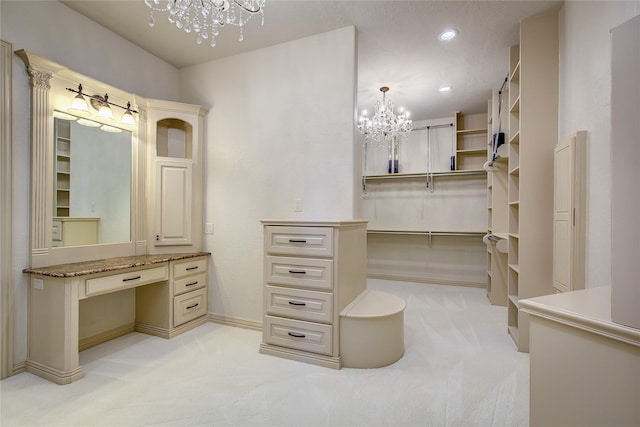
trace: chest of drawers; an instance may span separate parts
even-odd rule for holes
[[[261,353],[278,356],[337,369],[341,367],[339,340],[339,312],[366,288],[366,221],[263,221],[264,231],[264,304],[263,341],[260,348]]]

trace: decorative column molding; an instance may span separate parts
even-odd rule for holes
[[[0,152],[0,272],[1,296],[0,300],[1,326],[0,334],[1,338],[1,350],[0,357],[2,361],[0,368],[0,378],[3,379],[11,375],[13,371],[14,302],[13,291],[12,249],[12,121],[12,45],[1,40],[0,63],[0,126],[1,131]]]
[[[133,219],[135,222],[135,228],[136,235],[133,237],[136,243],[136,254],[147,254],[147,209],[146,205],[147,191],[147,187],[148,159],[151,157],[147,150],[151,149],[147,145],[147,112],[145,107],[138,105],[137,108],[139,112],[135,153],[137,157],[136,161],[137,165],[136,172],[133,176],[134,182],[133,188],[134,192],[133,197],[136,198],[138,208]]]
[[[33,254],[43,254],[48,252],[50,227],[42,219],[47,217],[47,207],[52,204],[51,194],[47,191],[35,191],[36,187],[41,190],[46,187],[47,178],[52,175],[52,151],[51,142],[53,138],[52,125],[50,120],[38,120],[39,117],[52,117],[49,105],[49,95],[51,74],[28,67],[28,72],[31,78],[31,118],[32,157],[31,170],[32,193],[31,206],[32,215],[31,230],[31,245]]]
[[[53,170],[53,152],[52,148],[53,134],[52,111],[49,100],[51,87],[50,82],[57,72],[66,69],[44,58],[23,50],[16,51],[16,53],[25,63],[31,84],[31,224],[31,263],[35,257],[48,255],[51,238],[51,215],[53,191],[47,184]]]

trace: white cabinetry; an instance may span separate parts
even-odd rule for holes
[[[525,19],[520,25],[520,45],[512,47],[510,53],[509,95],[508,192],[508,331],[519,351],[528,351],[529,345],[528,315],[520,310],[519,300],[553,293],[552,279],[553,241],[553,152],[557,139],[558,73],[558,16],[555,12]]]
[[[555,148],[554,165],[554,217],[553,240],[553,286],[561,292],[585,289],[585,250],[586,178],[586,131],[580,131],[573,135]]]
[[[148,100],[148,122],[149,156],[150,160],[149,180],[151,184],[148,208],[149,216],[149,252],[154,253],[175,252],[177,247],[184,246],[186,251],[199,250],[202,244],[203,210],[204,118],[207,110],[199,106],[156,100]]]
[[[341,367],[339,340],[339,313],[366,288],[366,221],[264,221],[264,308],[263,341],[260,348],[261,353],[268,354],[336,369]]]

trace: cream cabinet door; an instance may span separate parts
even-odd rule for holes
[[[155,239],[155,246],[172,245],[192,245],[192,231],[191,227],[192,217],[192,180],[193,166],[190,161],[163,160],[156,160],[155,219],[156,234]]]
[[[586,132],[580,131],[573,135],[555,148],[554,153],[554,214],[553,237],[553,287],[562,292],[570,291],[584,288],[584,277],[585,207]]]

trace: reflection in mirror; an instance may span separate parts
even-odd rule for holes
[[[54,115],[54,184],[52,234],[52,246],[71,246],[127,242],[131,241],[131,187],[132,143],[131,132],[117,128],[103,125],[67,114],[56,111]]]

